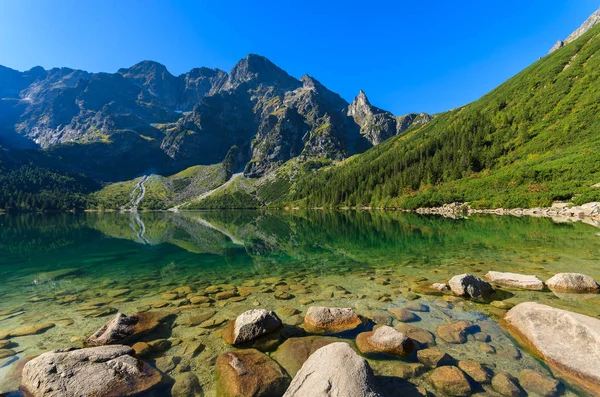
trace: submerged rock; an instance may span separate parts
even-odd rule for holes
[[[489,271],[484,277],[490,282],[497,285],[532,290],[543,290],[544,284],[539,278],[534,275],[527,275],[505,272]]]
[[[346,342],[336,342],[321,348],[311,355],[296,375],[283,397],[317,397],[338,396],[367,397],[380,397],[373,373],[368,363],[353,350]]]
[[[38,324],[30,325],[17,329],[0,333],[0,340],[11,338],[40,334],[55,326],[55,323],[40,323]]]
[[[504,318],[504,323],[514,336],[523,344],[528,346],[548,362],[553,369],[582,388],[593,394],[600,394],[600,320],[594,318],[541,304],[532,302],[520,303],[510,310]]]
[[[306,360],[317,350],[332,343],[339,342],[339,339],[334,337],[318,336],[308,336],[306,337],[301,337],[289,338],[279,346],[272,356],[291,376],[294,376],[300,369]]]
[[[409,324],[401,323],[395,326],[395,330],[396,329],[406,335],[410,338],[415,341],[420,345],[424,347],[430,347],[436,345],[436,339],[434,334],[425,329],[413,326]]]
[[[388,312],[392,314],[397,321],[404,322],[412,322],[419,321],[420,319],[417,315],[406,309],[402,308],[388,308]]]
[[[518,378],[521,385],[528,393],[537,395],[541,397],[554,397],[559,396],[562,392],[562,385],[558,380],[554,379],[549,376],[541,374],[539,372],[529,369],[524,369],[519,374]]]
[[[446,324],[438,326],[437,331],[439,337],[445,341],[449,343],[458,344],[467,343],[467,331],[474,326],[471,322],[462,320],[452,324]]]
[[[511,397],[517,397],[521,396],[525,394],[519,385],[518,380],[511,375],[505,372],[500,372],[492,378],[492,386],[495,391],[504,396]]]
[[[393,356],[405,357],[411,354],[415,348],[414,342],[404,334],[389,326],[379,326],[373,331],[360,333],[356,339],[356,343],[360,351],[364,354],[385,354]]]
[[[463,371],[456,367],[452,366],[444,366],[435,369],[430,376],[430,380],[436,389],[449,396],[466,397],[472,394],[471,386]]]
[[[362,321],[358,315],[350,308],[310,307],[305,316],[304,325],[304,329],[309,332],[327,334],[333,334],[353,330],[362,325]]]
[[[231,323],[223,335],[226,342],[232,345],[249,342],[256,339],[261,336],[272,332],[282,327],[282,323],[278,316],[273,312],[265,309],[253,309],[245,312],[238,316],[235,321]]]
[[[204,394],[197,376],[190,372],[187,372],[182,374],[176,375],[174,378],[174,384],[171,390],[171,397],[203,397]]]
[[[545,281],[548,288],[554,292],[575,293],[598,293],[600,290],[600,285],[592,278],[586,275],[578,273],[560,273]]]
[[[290,378],[278,364],[266,355],[254,349],[249,349],[221,354],[217,359],[215,367],[217,395],[224,397],[251,396],[261,397],[280,396],[283,394],[290,383]]]
[[[463,275],[458,275],[449,280],[449,285],[453,293],[458,296],[465,296],[473,298],[485,298],[492,294],[494,290],[490,284],[484,280],[471,274],[461,274]]]
[[[417,358],[419,362],[428,367],[433,368],[444,366],[453,365],[455,360],[448,354],[437,349],[428,348],[421,350],[417,351]]]
[[[28,395],[35,397],[48,397],[52,396],[69,397],[91,396],[104,397],[131,396],[149,390],[161,382],[162,376],[159,372],[144,362],[133,357],[134,352],[131,347],[119,345],[114,345],[75,350],[58,350],[40,355],[24,365],[21,387]]]
[[[457,366],[474,380],[479,383],[483,384],[487,384],[491,382],[492,376],[491,371],[479,363],[471,361],[460,361]]]
[[[152,331],[171,317],[171,313],[157,312],[143,312],[131,316],[127,316],[122,313],[118,313],[115,317],[102,327],[86,340],[86,343],[93,346],[99,346],[123,343],[127,343],[136,339]]]

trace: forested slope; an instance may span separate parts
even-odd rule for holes
[[[414,208],[439,205],[456,201],[470,202],[473,207],[529,207],[550,205],[552,201],[572,199],[577,203],[600,200],[600,190],[592,186],[600,181],[600,26],[596,26],[582,37],[539,61],[476,102],[446,113],[402,136],[395,137],[326,171],[316,171],[302,176],[290,193],[290,203],[310,207],[365,206]]]

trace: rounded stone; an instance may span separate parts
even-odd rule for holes
[[[511,397],[518,397],[524,394],[518,383],[517,379],[511,375],[505,372],[501,372],[492,377],[492,386],[494,390],[504,396]]]
[[[434,387],[441,392],[449,396],[463,397],[470,396],[472,392],[471,386],[463,371],[456,367],[452,366],[444,366],[435,369],[430,376],[430,380]]]
[[[357,348],[364,354],[383,354],[401,357],[405,357],[411,354],[415,348],[415,345],[413,341],[405,335],[390,326],[379,326],[373,331],[360,333],[356,339]]]
[[[333,334],[353,330],[362,325],[362,321],[358,315],[350,308],[310,307],[307,311],[303,325],[305,330],[312,333]]]
[[[554,292],[573,293],[597,293],[600,291],[600,287],[596,281],[590,277],[586,275],[578,273],[560,273],[545,281],[548,288]]]

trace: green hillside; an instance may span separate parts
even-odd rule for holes
[[[146,193],[139,205],[140,209],[154,210],[159,209],[166,209],[194,198],[221,185],[228,180],[230,173],[222,162],[211,166],[193,166],[168,177],[157,175],[151,175],[145,183]],[[133,191],[142,178],[110,184],[106,186],[101,190],[93,194],[91,202],[99,209],[113,209],[128,208],[131,204]]]
[[[600,26],[596,26],[581,38],[537,62],[476,102],[438,116],[431,122],[402,136],[393,138],[324,172],[311,172],[300,178],[289,193],[292,204],[310,207],[363,206],[414,208],[435,206],[456,201],[469,202],[476,208],[549,206],[553,200],[573,200],[578,203],[600,200],[600,190],[591,186],[600,182],[600,39]]]

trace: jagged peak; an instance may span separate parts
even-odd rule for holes
[[[371,105],[367,97],[365,92],[361,89],[360,89],[358,94],[355,98],[352,103],[354,105],[371,106]]]
[[[143,75],[150,74],[174,77],[168,70],[165,65],[155,61],[148,60],[144,60],[135,64],[129,68],[121,68],[116,72],[126,77],[137,77]]]
[[[263,56],[251,53],[237,63],[232,69],[227,82],[224,87],[225,90],[235,89],[241,84],[249,81],[254,80],[260,83],[272,84],[277,86],[289,88],[293,86],[298,86],[299,82],[294,78],[267,58]]]

